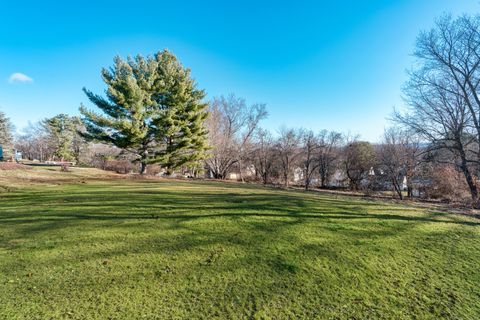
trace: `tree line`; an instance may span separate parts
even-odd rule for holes
[[[13,140],[11,125],[5,115],[0,114],[0,145],[14,144],[29,159],[43,161],[51,159],[68,160],[107,168],[109,163],[121,163],[125,172],[133,170],[145,175],[152,168],[167,175],[178,173],[222,179],[254,180],[265,184],[300,185],[307,189],[315,187],[345,187],[355,190],[391,190],[400,198],[423,194],[452,194],[454,198],[464,197],[465,190],[474,206],[480,206],[478,184],[480,173],[480,96],[478,92],[480,81],[480,17],[466,15],[456,18],[447,15],[440,18],[431,30],[419,34],[414,53],[415,65],[409,72],[409,79],[403,89],[407,110],[394,110],[391,118],[393,126],[385,130],[382,140],[375,145],[353,136],[334,131],[301,129],[283,127],[273,133],[263,129],[260,124],[268,115],[266,105],[261,103],[248,104],[246,100],[232,94],[205,101],[206,92],[198,88],[190,73],[171,52],[165,50],[148,57],[115,58],[113,67],[102,70],[101,74],[107,88],[102,96],[84,88],[85,95],[97,109],[80,106],[80,118],[62,114],[29,126]]]

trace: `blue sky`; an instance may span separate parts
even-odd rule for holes
[[[10,117],[18,129],[34,121],[60,113],[78,114],[79,103],[89,104],[80,88],[85,87],[100,94],[105,89],[100,78],[100,68],[111,66],[114,55],[148,54],[166,48],[175,53],[185,66],[191,68],[200,88],[205,89],[210,97],[233,92],[249,101],[266,103],[270,116],[262,125],[274,131],[282,125],[315,129],[332,129],[359,134],[364,140],[377,141],[388,123],[386,119],[394,106],[402,107],[401,87],[407,77],[405,71],[412,63],[411,53],[418,33],[432,26],[435,18],[445,12],[455,14],[480,12],[479,0],[456,0],[284,1],[139,1],[105,1],[101,3],[84,1],[11,1],[2,4],[0,12],[0,109]]]

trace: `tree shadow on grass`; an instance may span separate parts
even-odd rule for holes
[[[125,283],[137,286],[137,279],[147,277],[148,281],[139,282],[143,289],[160,289],[171,280],[175,285],[168,294],[179,301],[200,296],[209,288],[214,292],[208,298],[221,298],[217,293],[224,279],[230,281],[229,289],[235,290],[235,285],[242,286],[241,294],[248,292],[263,305],[285,294],[298,293],[300,304],[311,303],[311,310],[317,310],[315,293],[323,293],[310,287],[305,295],[306,282],[312,279],[329,280],[317,286],[334,285],[349,287],[358,283],[356,276],[364,274],[356,268],[365,266],[367,260],[373,257],[379,261],[402,258],[405,265],[412,263],[416,271],[424,265],[425,252],[442,252],[453,257],[457,232],[466,235],[479,229],[476,220],[446,214],[442,212],[429,212],[359,200],[339,199],[294,192],[225,184],[195,183],[182,190],[175,181],[170,184],[178,190],[167,190],[169,182],[145,181],[134,183],[128,181],[128,185],[118,184],[106,187],[98,185],[70,186],[6,195],[0,202],[0,248],[10,250],[11,256],[0,264],[2,272],[17,277],[33,271],[33,277],[24,281],[33,281],[41,269],[54,276],[48,283],[61,283],[65,279],[82,295],[101,288],[127,288],[115,285]],[[178,296],[182,289],[177,283],[184,285],[198,284],[185,296]],[[192,275],[209,279],[212,286],[189,280]],[[155,279],[147,274],[162,277],[162,286],[148,287]],[[333,271],[324,278],[317,260]],[[366,275],[374,277],[385,265],[380,262],[375,270]],[[244,271],[247,278],[237,279],[234,275]],[[433,224],[441,228],[418,228],[427,224]],[[373,292],[369,288],[364,291],[366,297]],[[111,268],[116,271],[112,275],[107,272]],[[439,232],[430,238],[430,231]],[[183,277],[185,282],[173,282]]]
[[[413,208],[408,208],[380,205],[373,202],[351,201],[347,199],[335,199],[322,196],[317,199],[314,195],[297,192],[278,190],[260,189],[242,185],[214,184],[197,182],[193,184],[208,187],[204,190],[170,190],[158,189],[159,183],[147,180],[133,185],[114,184],[106,188],[101,185],[69,186],[58,189],[41,190],[7,195],[0,202],[0,223],[6,227],[21,230],[25,237],[32,233],[52,231],[84,223],[100,222],[103,228],[107,222],[121,225],[125,222],[158,221],[172,221],[178,224],[195,221],[199,222],[217,219],[238,219],[263,218],[272,221],[288,220],[300,223],[320,222],[327,227],[331,224],[349,221],[360,221],[373,226],[380,222],[397,225],[392,230],[398,233],[407,228],[401,224],[438,223],[477,227],[480,222],[459,217],[441,212],[424,212],[416,214]],[[230,188],[241,189],[235,193],[224,191]],[[165,187],[169,183],[161,183],[160,187]],[[263,225],[263,230],[267,231],[269,226]],[[188,188],[193,186],[185,182]],[[127,223],[124,228],[131,227]]]
[[[93,220],[105,221],[114,220],[172,220],[185,221],[201,219],[216,218],[224,217],[229,218],[247,217],[286,218],[294,218],[299,220],[318,219],[343,220],[369,219],[374,220],[383,220],[438,223],[454,224],[472,226],[479,226],[480,222],[458,220],[439,220],[435,218],[437,215],[443,217],[443,213],[439,213],[433,212],[425,216],[418,217],[389,214],[369,214],[363,213],[359,214],[347,212],[332,214],[319,214],[297,213],[291,212],[286,214],[284,213],[230,213],[226,212],[220,213],[198,214],[177,214],[171,213],[163,215],[161,213],[141,214],[131,214],[117,213],[113,212],[109,214],[95,213],[91,212],[87,214],[72,213],[59,215],[50,213],[47,216],[39,217],[35,214],[30,218],[24,218],[17,214],[0,214],[0,220],[2,223],[19,224],[39,222],[54,221]]]

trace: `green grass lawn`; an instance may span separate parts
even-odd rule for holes
[[[73,184],[25,187],[0,194],[0,319],[214,319],[414,319],[480,319],[480,219],[373,201],[225,183],[112,179]]]

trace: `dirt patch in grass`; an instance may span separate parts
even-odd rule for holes
[[[0,162],[0,170],[28,170],[32,169],[31,167],[21,164],[13,162]]]
[[[125,178],[125,176],[93,168],[72,168],[67,172],[61,171],[61,167],[31,167],[27,165],[16,164],[17,168],[11,167],[7,169],[0,170],[0,192],[7,192],[39,185],[50,186],[68,184],[72,184],[85,183],[95,181],[100,181]]]

